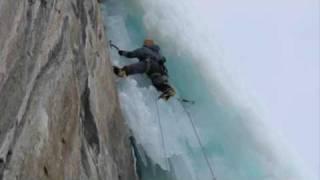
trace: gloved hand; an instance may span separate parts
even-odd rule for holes
[[[124,51],[123,50],[119,50],[118,53],[120,56],[124,55]]]

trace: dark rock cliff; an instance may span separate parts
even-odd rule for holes
[[[0,179],[38,180],[82,179],[135,180],[132,154],[128,139],[128,130],[121,116],[108,53],[106,49],[106,44],[103,25],[98,0],[0,0]]]

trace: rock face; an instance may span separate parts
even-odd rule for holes
[[[0,179],[43,180],[78,179],[136,180],[132,154],[128,138],[128,130],[121,116],[108,53],[106,49],[106,43],[102,18],[99,7],[98,0],[0,0]]]

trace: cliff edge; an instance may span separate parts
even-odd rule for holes
[[[131,149],[128,138],[128,130],[121,115],[106,45],[106,40],[98,0],[0,0],[0,179],[43,180],[49,179],[56,180],[65,179],[84,180],[88,179],[129,180],[136,180]]]

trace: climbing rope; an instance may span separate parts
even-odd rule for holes
[[[155,102],[157,112],[158,122],[161,136],[162,142],[162,147],[165,159],[166,159],[166,163],[168,171],[170,169],[168,157],[167,159],[167,153],[165,143],[164,137],[163,130],[160,118],[159,108],[158,103],[158,99],[156,99]]]
[[[216,179],[215,174],[212,166],[210,162],[207,154],[206,154],[204,146],[202,142],[199,134],[195,126],[193,119],[191,115],[184,105],[182,104],[184,111],[188,117],[192,126],[195,136],[198,142],[209,170],[212,177],[212,180],[217,180],[217,177]],[[157,100],[156,98],[155,103],[157,111],[158,122],[160,130],[160,132],[162,140],[162,146],[168,169],[169,169],[169,161],[167,157],[167,155],[165,143],[163,132],[163,130],[160,117],[158,102],[158,98]],[[178,99],[178,101],[184,103],[188,103],[192,105],[196,102],[188,100],[182,99]]]
[[[204,157],[208,166],[208,168],[211,174],[213,180],[217,180],[214,173],[213,168],[206,153],[202,142],[201,141],[200,136],[197,130],[196,129],[193,119],[191,115],[186,109],[186,108],[182,103],[182,106],[189,119],[191,124],[196,137],[199,144]]]

